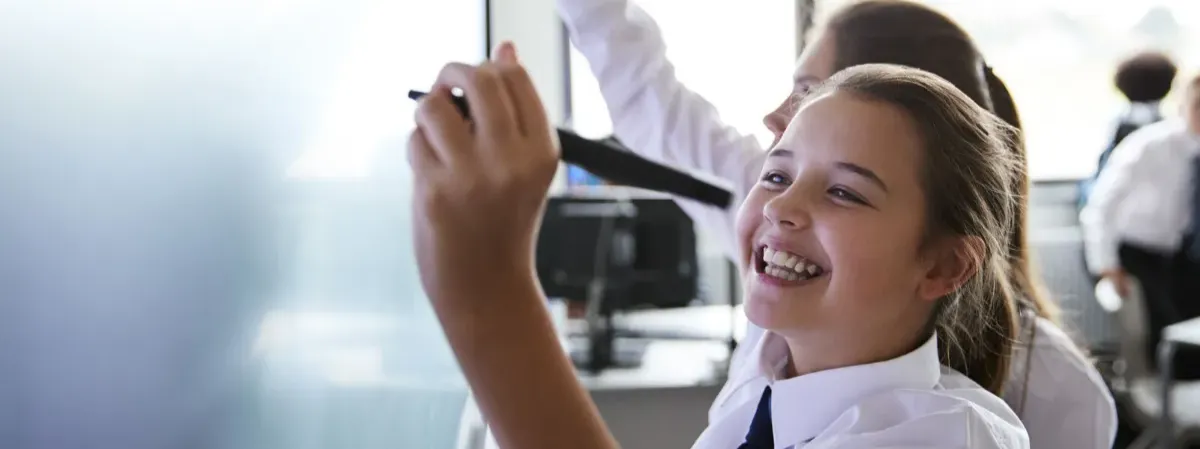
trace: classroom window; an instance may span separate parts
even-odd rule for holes
[[[1120,59],[1142,49],[1161,49],[1173,56],[1182,70],[1178,81],[1192,73],[1200,58],[1200,3],[1193,0],[1165,0],[1154,2],[1127,1],[1098,3],[1063,0],[982,1],[978,0],[922,0],[957,20],[974,37],[988,61],[1008,85],[1018,106],[1025,127],[1031,175],[1035,180],[1075,179],[1087,176],[1095,170],[1098,157],[1110,140],[1124,99],[1112,84],[1112,76]],[[817,0],[819,14],[827,14],[850,0]],[[1163,108],[1166,115],[1175,116],[1176,89]]]

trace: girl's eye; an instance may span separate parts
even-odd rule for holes
[[[835,198],[839,200],[852,202],[858,204],[867,205],[866,201],[861,198],[861,197],[846,189],[841,187],[833,187],[828,190],[828,193]]]
[[[784,175],[778,172],[771,171],[766,173],[762,176],[761,181],[774,186],[785,186],[789,182],[788,178]]]
[[[802,99],[808,95],[813,89],[813,85],[806,83],[798,86],[795,92],[796,99]]]

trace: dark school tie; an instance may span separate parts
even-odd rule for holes
[[[773,449],[774,445],[773,438],[773,432],[771,416],[771,389],[768,385],[764,390],[755,413],[753,417],[744,443],[739,446],[738,449]]]

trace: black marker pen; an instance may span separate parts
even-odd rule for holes
[[[607,143],[582,137],[569,130],[558,128],[557,133],[561,150],[560,155],[562,161],[580,167],[597,176],[618,184],[647,189],[676,195],[721,208],[728,208],[732,200],[732,194],[727,190],[700,180],[683,172],[651,161]],[[464,117],[470,118],[469,106],[465,98],[453,94],[452,100]],[[415,101],[428,94],[410,89],[408,96]]]
[[[459,111],[464,117],[470,117],[469,108],[465,98],[457,95],[452,95],[452,101]],[[415,90],[411,90],[407,93],[409,98],[415,101],[429,94],[425,92]]]

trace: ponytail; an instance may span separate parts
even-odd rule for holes
[[[1023,130],[1020,119],[1015,103],[1006,85],[994,72],[991,66],[984,64],[983,69],[984,79],[988,92],[991,101],[992,111],[995,115],[1017,130]]]
[[[938,332],[939,358],[941,363],[965,375],[994,394],[1000,395],[1005,391],[1012,362],[1014,343],[1019,337],[1017,316],[1014,305],[1012,289],[1006,277],[1006,264],[997,256],[995,263],[989,263],[985,254],[976,254],[978,264],[982,269],[971,282],[965,285],[952,297],[942,299],[935,313],[935,328]]]
[[[1048,298],[1040,281],[1036,274],[1031,259],[1027,233],[1030,186],[1027,155],[1020,118],[1014,100],[1005,83],[996,75],[991,67],[984,63],[983,72],[994,114],[1019,132],[1011,146],[1018,165],[1019,174],[1014,179],[1013,193],[1019,196],[1019,203],[1015,210],[1013,230],[1009,244],[1010,282],[1019,299],[1018,306],[1031,308],[1038,316],[1061,326],[1059,306]]]

